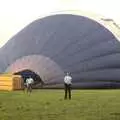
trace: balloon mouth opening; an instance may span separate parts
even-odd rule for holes
[[[34,87],[40,85],[44,84],[43,83],[43,81],[39,75],[32,70],[28,69],[24,69],[26,70],[22,70],[14,73],[16,75],[21,75],[24,81],[25,84],[26,80],[26,79],[30,77],[34,79]]]

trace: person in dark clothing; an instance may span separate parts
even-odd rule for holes
[[[72,78],[69,74],[68,72],[64,78],[64,82],[65,90],[65,94],[64,99],[67,99],[68,94],[67,96],[68,93],[69,95],[69,99],[71,99],[71,88],[72,82]]]

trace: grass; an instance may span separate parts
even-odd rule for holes
[[[30,95],[27,94],[22,91],[14,91],[12,92],[0,91],[0,120],[120,120],[120,90],[73,90],[72,93],[72,100],[64,100],[63,98],[64,94],[64,90],[34,90],[32,94]]]

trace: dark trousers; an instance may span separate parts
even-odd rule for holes
[[[67,99],[67,96],[69,96],[69,99],[71,99],[71,84],[64,84],[65,88],[65,94],[64,99]],[[68,95],[68,94],[69,94],[70,95]]]
[[[32,90],[32,84],[28,84],[27,87],[27,92],[30,92],[31,94]]]

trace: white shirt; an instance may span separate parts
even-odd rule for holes
[[[31,84],[35,81],[31,78],[27,78],[26,80],[26,84]]]
[[[68,84],[72,84],[72,77],[68,75],[64,77],[64,83]]]

